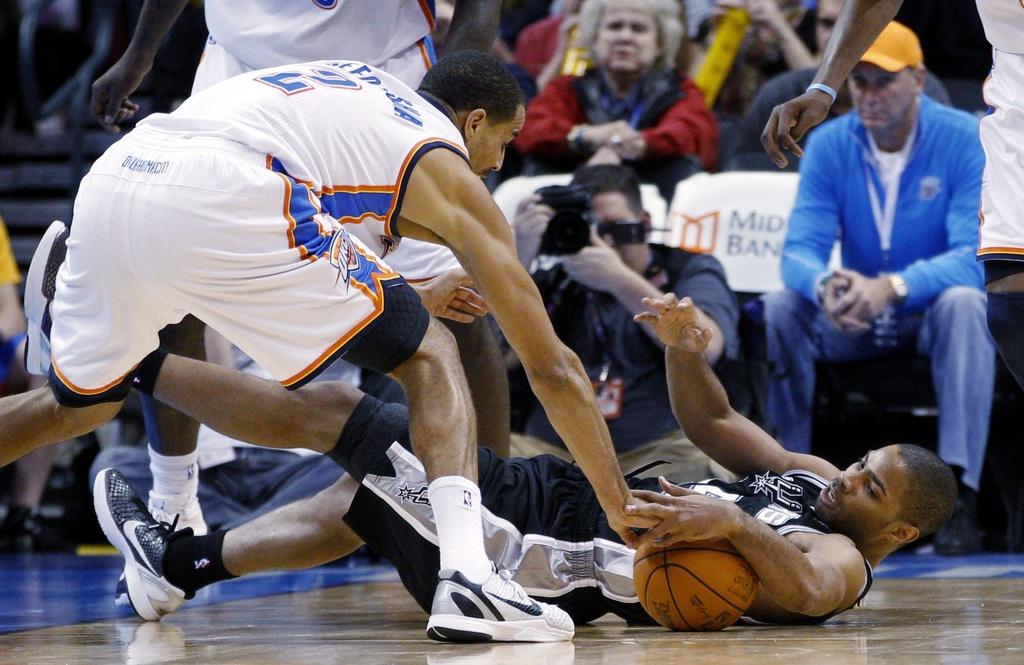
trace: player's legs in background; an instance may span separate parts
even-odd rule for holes
[[[504,457],[509,456],[510,426],[510,403],[508,379],[498,341],[486,317],[479,317],[471,323],[460,323],[448,320],[442,320],[455,337],[461,362],[467,381],[477,421],[476,428],[478,444],[488,447]]]
[[[191,527],[198,534],[206,533],[207,529],[198,500],[198,455],[196,450],[199,422],[147,396],[142,394],[142,409],[150,450],[153,485],[148,498],[149,508],[158,521],[172,522],[178,514],[177,528]],[[161,347],[176,354],[205,361],[205,324],[189,314],[181,323],[168,326],[160,334]]]
[[[1000,355],[1020,386],[1024,390],[1024,318],[1024,261],[987,261],[985,265],[986,271],[986,286],[988,302],[987,311],[988,325]]]

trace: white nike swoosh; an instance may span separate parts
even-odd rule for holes
[[[128,520],[122,527],[122,531],[126,537],[130,546],[132,547],[135,558],[138,562],[145,566],[148,572],[156,576],[156,572],[152,567],[144,553],[144,549],[141,545],[137,538],[136,533],[137,528],[147,526],[138,520]]]

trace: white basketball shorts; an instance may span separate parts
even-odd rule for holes
[[[991,110],[980,122],[980,135],[986,158],[981,197],[981,222],[979,258],[983,260],[995,259],[1024,261],[1024,55],[1015,55],[994,50],[994,68],[984,87],[984,97]]]
[[[97,397],[123,385],[141,359],[158,347],[158,330],[192,313],[226,337],[288,387],[302,385],[339,356],[385,372],[412,354],[422,338],[429,318],[403,278],[319,208],[304,186],[268,169],[266,155],[241,144],[220,139],[181,139],[142,127],[113,146],[94,165],[79,189],[66,260],[58,275],[51,335],[54,375],[73,397]]]
[[[388,255],[388,264],[410,281],[415,282],[427,280],[449,270],[462,268],[454,255],[448,247],[404,237],[394,252]],[[192,95],[226,79],[253,70],[249,66],[239,60],[211,38],[207,43],[194,80]],[[415,89],[429,67],[427,56],[421,44],[414,44],[396,56],[377,66],[400,79]],[[325,58],[333,57],[326,53]]]

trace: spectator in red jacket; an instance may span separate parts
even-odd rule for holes
[[[583,43],[591,44],[595,67],[577,79],[569,76],[555,78],[528,107],[526,124],[515,145],[528,159],[525,173],[570,171],[581,163],[630,163],[644,181],[656,183],[665,198],[670,198],[677,182],[698,170],[713,168],[717,160],[717,124],[693,82],[674,67],[685,30],[680,15],[680,5],[674,0],[586,0],[580,12],[579,25]]]

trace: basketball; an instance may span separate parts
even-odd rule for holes
[[[727,544],[715,543],[694,547],[679,543],[667,548],[642,548],[637,554],[634,564],[634,582],[640,603],[651,617],[660,624],[673,630],[686,631],[710,631],[723,629],[736,622],[753,602],[758,582],[758,578],[746,560]]]

